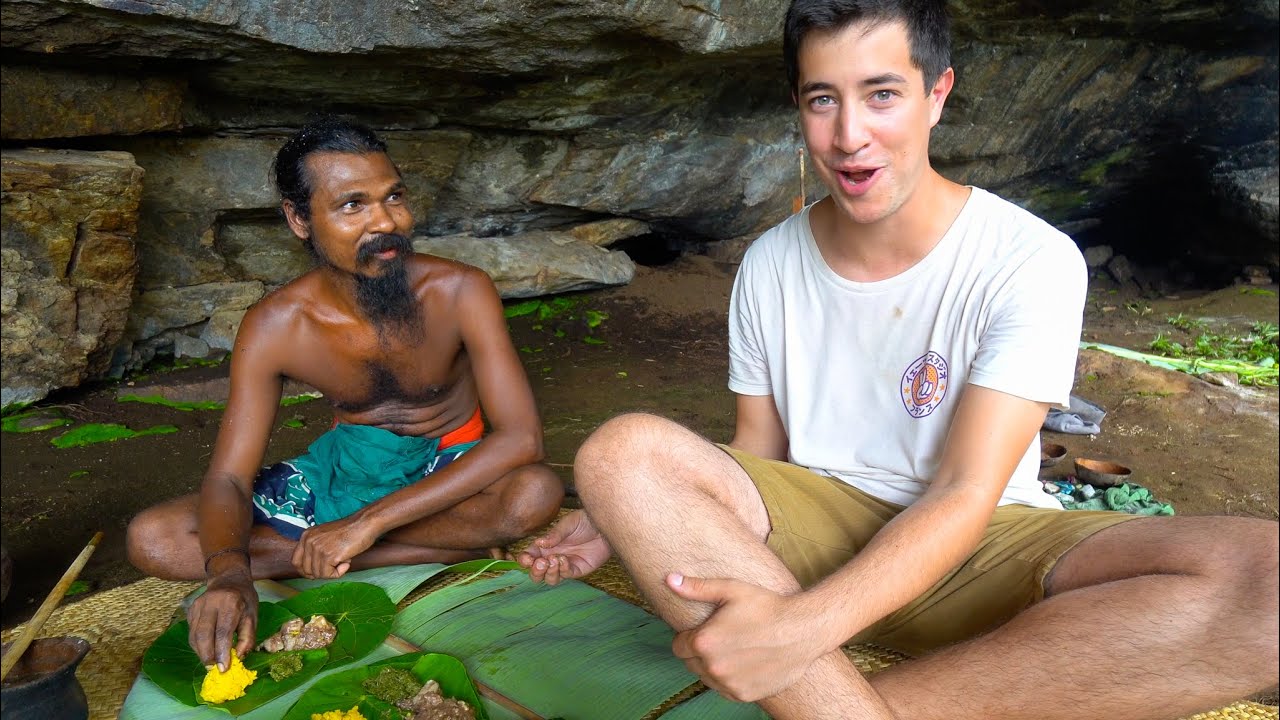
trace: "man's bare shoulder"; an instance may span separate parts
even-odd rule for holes
[[[275,333],[286,330],[324,306],[324,298],[328,296],[328,291],[320,280],[318,271],[311,271],[268,293],[247,311],[241,323],[242,332],[246,330]]]
[[[477,267],[453,260],[428,254],[419,253],[414,256],[413,262],[420,288],[426,289],[429,293],[442,297],[450,297],[456,299],[461,293],[486,288],[492,290],[493,282],[485,271]]]

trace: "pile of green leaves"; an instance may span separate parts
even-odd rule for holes
[[[337,629],[337,635],[327,649],[296,651],[303,665],[297,672],[277,680],[270,675],[270,666],[275,654],[254,650],[242,659],[247,669],[258,671],[257,678],[241,698],[211,706],[238,715],[249,712],[279,696],[301,686],[320,672],[351,663],[367,655],[387,638],[395,613],[395,606],[383,589],[371,584],[356,582],[335,582],[315,588],[278,603],[260,602],[255,645],[277,632],[282,624],[294,618],[308,619],[313,615],[324,615]],[[173,698],[188,706],[206,705],[198,696],[206,671],[189,642],[189,624],[184,620],[167,629],[144,654],[142,670],[148,678]]]
[[[1179,333],[1161,333],[1150,343],[1150,349],[1158,356],[1184,361],[1175,364],[1174,368],[1193,374],[1212,372],[1235,373],[1242,384],[1252,385],[1275,386],[1280,375],[1280,331],[1274,323],[1256,322],[1250,325],[1247,333],[1237,335],[1213,332],[1205,320],[1189,318],[1180,314],[1166,320]]]

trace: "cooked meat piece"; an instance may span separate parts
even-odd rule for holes
[[[292,619],[284,623],[278,632],[269,637],[259,645],[259,649],[269,652],[318,649],[326,647],[332,643],[338,630],[321,615],[314,615],[305,623],[299,618]]]
[[[458,700],[443,697],[438,683],[434,680],[429,680],[414,697],[396,703],[397,707],[410,713],[408,720],[475,720],[474,711],[468,703]]]

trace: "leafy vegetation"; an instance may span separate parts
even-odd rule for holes
[[[562,296],[547,299],[535,299],[520,302],[506,307],[503,314],[508,319],[531,316],[534,322],[531,329],[538,330],[549,329],[556,338],[565,338],[567,334],[564,325],[578,322],[587,329],[582,341],[587,344],[602,345],[605,341],[595,336],[594,332],[609,317],[608,313],[597,310],[580,308],[583,300]],[[554,323],[555,327],[549,327]]]
[[[1275,324],[1264,322],[1253,322],[1245,334],[1214,333],[1205,320],[1179,315],[1167,318],[1167,323],[1177,332],[1161,333],[1151,342],[1150,349],[1156,354],[1164,357],[1191,361],[1187,371],[1197,375],[1206,372],[1227,372],[1236,374],[1242,384],[1275,386],[1277,382],[1280,349],[1277,344],[1280,331]]]

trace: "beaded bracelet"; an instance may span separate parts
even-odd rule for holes
[[[242,553],[247,561],[251,561],[250,553],[247,549],[240,547],[228,547],[213,553],[207,556],[204,561],[204,570],[206,577],[208,573],[209,562],[221,555],[229,553]]]

